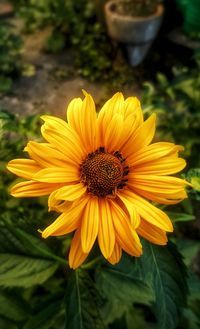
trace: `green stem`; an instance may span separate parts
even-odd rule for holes
[[[100,260],[104,260],[102,258],[102,256],[99,256],[95,258],[89,262],[81,266],[82,269],[89,269],[93,267],[93,265],[94,265],[100,261]]]
[[[60,257],[52,254],[49,254],[49,256],[53,259],[57,260],[58,262],[66,265],[67,266],[68,265],[68,261],[63,258]]]

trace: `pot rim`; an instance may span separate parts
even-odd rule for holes
[[[116,0],[109,0],[105,5],[105,11],[114,17],[114,18],[126,21],[138,21],[138,22],[146,20],[144,21],[146,21],[154,19],[163,15],[164,11],[164,7],[162,4],[158,4],[157,9],[155,13],[147,16],[139,16],[123,15],[119,14],[113,10],[113,6],[120,2],[123,2],[123,0],[122,1]]]

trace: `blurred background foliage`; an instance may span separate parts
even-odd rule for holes
[[[76,48],[75,56],[77,65],[81,74],[85,77],[90,77],[91,80],[95,80],[101,77],[102,80],[105,73],[107,77],[107,69],[111,69],[112,63],[113,49],[105,32],[105,27],[97,20],[98,9],[95,1],[91,1],[85,0],[81,1],[65,0],[58,1],[48,0],[36,1],[38,0],[15,0],[14,2],[18,11],[18,15],[24,20],[24,30],[27,32],[32,32],[45,26],[50,25],[52,26],[52,32],[46,41],[45,47],[47,51],[55,53],[61,50],[66,46],[70,46]]]
[[[5,24],[0,21],[0,93],[5,92],[11,89],[12,85],[12,77],[14,77],[19,74],[22,64],[21,58],[22,40],[19,35],[14,34],[11,30],[11,28],[9,24]]]
[[[189,163],[183,175],[193,184],[194,189],[189,191],[189,198],[179,205],[162,208],[170,215],[175,227],[175,232],[166,248],[151,245],[143,241],[144,255],[136,261],[124,255],[121,262],[116,266],[108,265],[102,258],[96,265],[92,260],[99,254],[96,248],[88,262],[75,272],[69,270],[65,264],[71,237],[57,238],[51,237],[45,241],[40,238],[38,228],[42,229],[57,216],[53,213],[48,214],[46,198],[28,199],[16,199],[9,196],[9,187],[17,181],[6,169],[6,164],[11,159],[24,156],[22,150],[29,139],[40,140],[40,122],[39,115],[19,116],[11,113],[4,107],[0,108],[0,268],[0,329],[61,329],[98,328],[135,329],[139,328],[180,329],[198,329],[200,325],[200,266],[199,259],[200,241],[199,205],[200,197],[200,156],[199,151],[200,137],[200,52],[190,53],[189,60],[184,58],[185,53],[181,51],[172,55],[163,48],[156,43],[151,60],[147,59],[139,68],[132,68],[118,55],[118,47],[111,43],[107,35],[99,1],[87,0],[78,1],[66,0],[55,1],[51,0],[12,0],[15,12],[23,27],[23,33],[19,34],[8,20],[0,20],[0,97],[8,92],[12,94],[13,83],[17,83],[20,75],[31,75],[34,70],[31,64],[23,62],[24,35],[49,27],[51,32],[43,46],[44,51],[55,54],[71,50],[75,58],[74,71],[91,81],[101,80],[111,91],[120,90],[137,82],[142,91],[141,100],[145,115],[158,112],[158,128],[156,139],[175,142],[185,147],[184,156]]]

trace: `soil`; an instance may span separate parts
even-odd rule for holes
[[[12,91],[8,94],[0,96],[0,110],[5,109],[11,112],[22,116],[32,114],[48,113],[62,117],[65,117],[67,105],[72,98],[79,97],[83,97],[82,88],[93,95],[97,106],[101,105],[116,92],[120,90],[115,90],[106,86],[104,82],[99,81],[95,83],[81,77],[74,64],[74,55],[72,49],[66,49],[58,54],[53,54],[45,53],[44,48],[45,41],[52,31],[49,27],[43,30],[30,34],[23,35],[24,42],[23,57],[23,63],[27,63],[28,65],[32,65],[33,74],[30,76],[22,76],[14,81]],[[135,95],[140,96],[140,88],[134,84],[129,85],[122,90],[125,96]],[[22,28],[21,23],[18,19],[12,19],[12,23],[19,32]]]
[[[118,14],[127,16],[138,17],[142,17],[151,15],[155,13],[158,3],[158,1],[146,0],[140,1],[142,0],[137,0],[133,2],[134,1],[128,0],[122,0],[124,1],[119,1],[117,5],[116,5],[114,9]]]

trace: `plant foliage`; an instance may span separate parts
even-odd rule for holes
[[[186,269],[181,256],[176,249],[175,246],[169,243],[166,248],[155,246],[145,242],[143,245],[144,251],[144,256],[139,259],[138,261],[143,280],[150,283],[152,288],[155,293],[154,313],[158,320],[158,327],[161,329],[172,328],[176,328],[181,313],[181,309],[186,301],[187,286],[186,279]]]
[[[7,23],[3,22],[4,23],[0,22],[0,93],[6,92],[10,90],[12,85],[12,79],[17,75],[18,75],[21,69],[22,64],[21,59],[22,43],[22,39],[12,31],[12,26]]]
[[[66,45],[74,49],[75,61],[81,75],[87,77],[91,80],[96,80],[103,77],[107,77],[107,71],[112,65],[113,48],[108,40],[105,32],[105,28],[98,19],[98,11],[95,6],[95,2],[90,0],[77,1],[69,0],[56,1],[50,0],[41,0],[43,1],[32,0],[16,2],[20,17],[22,17],[25,23],[26,30],[30,32],[48,25],[53,26],[53,31],[47,41],[46,49],[54,53],[63,49]]]
[[[142,102],[144,104],[146,112],[159,112],[159,118],[158,125],[161,136],[185,146],[185,155],[187,157],[191,167],[194,166],[195,168],[200,167],[200,156],[198,151],[200,142],[199,136],[200,130],[200,110],[199,112],[200,104],[200,53],[197,53],[195,59],[195,66],[193,69],[184,67],[179,68],[174,68],[174,77],[171,81],[164,75],[160,73],[157,74],[157,84],[145,83],[144,86],[144,90]]]
[[[101,318],[97,299],[98,294],[93,282],[87,272],[83,270],[75,270],[71,275],[68,282],[68,286],[66,292],[66,316],[65,329],[75,329],[77,328],[88,329],[92,328],[97,329],[104,329],[105,327]]]

